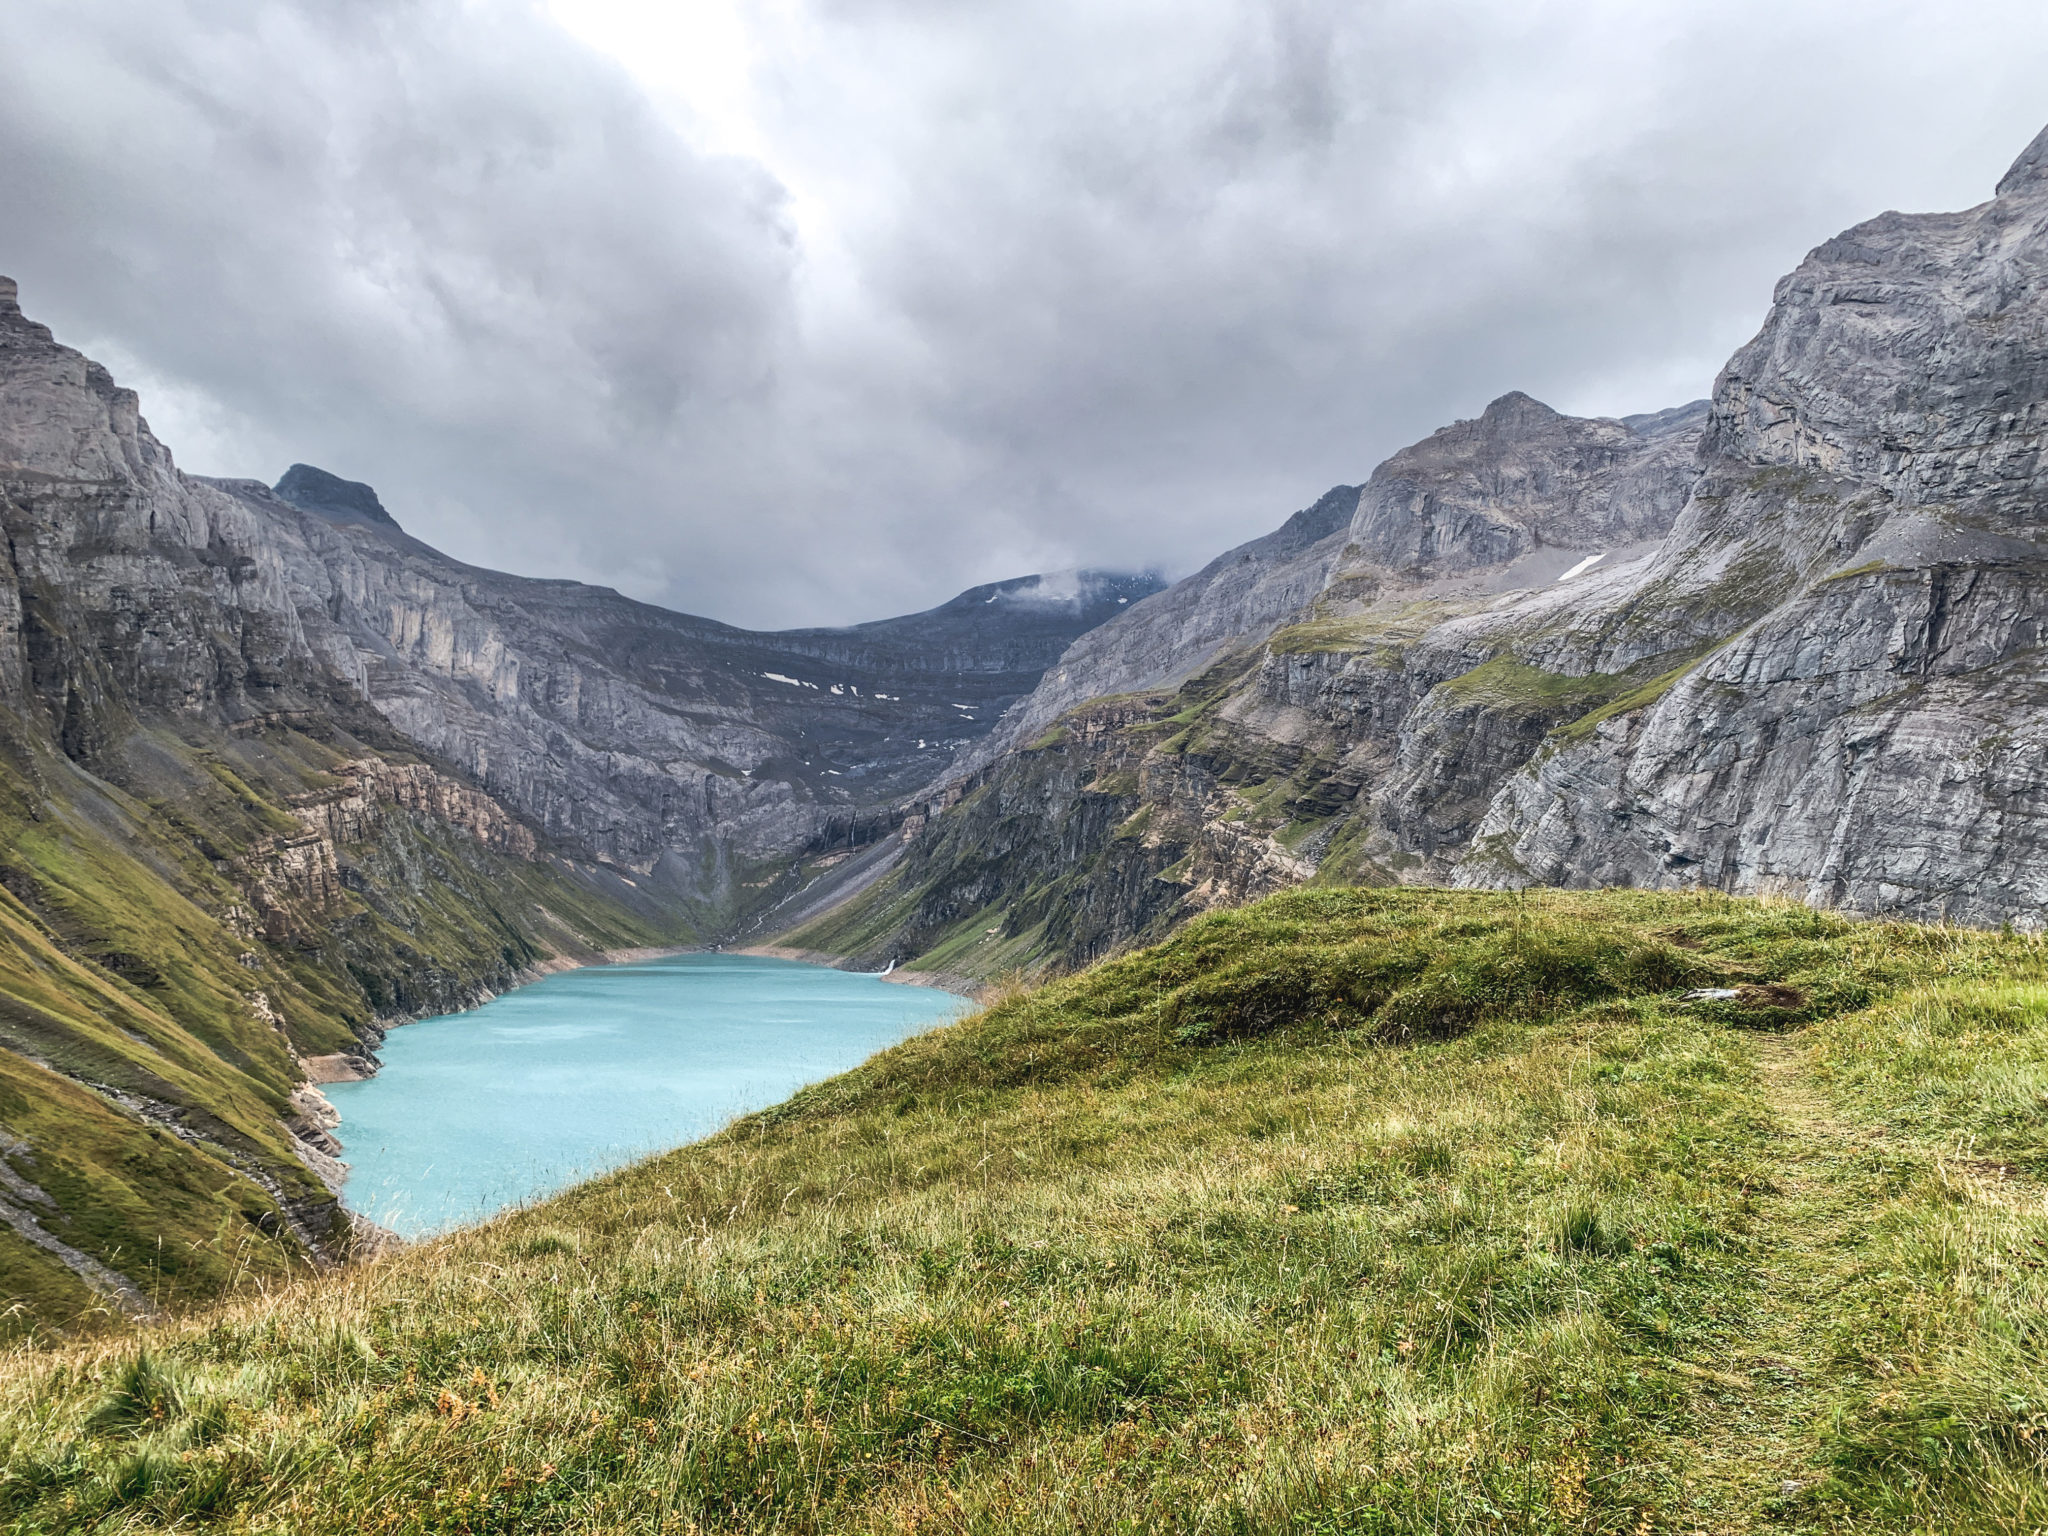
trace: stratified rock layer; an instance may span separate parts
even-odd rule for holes
[[[1720,648],[1659,698],[1558,747],[1504,787],[1459,878],[1471,883],[1702,884],[1923,918],[2038,924],[2048,915],[2048,828],[2041,817],[2048,678],[2039,653],[2048,595],[2048,195],[2043,136],[2020,159],[1991,202],[1958,214],[1880,216],[1820,246],[1778,288],[1769,320],[1717,382],[1700,480],[1661,558],[1612,609],[1603,643],[1582,656],[1629,655],[1673,612],[1749,617],[1710,635]]]

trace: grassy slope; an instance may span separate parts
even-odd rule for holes
[[[130,1280],[146,1298],[180,1303],[243,1283],[274,1284],[303,1262],[271,1191],[334,1216],[327,1192],[295,1156],[280,1119],[299,1074],[296,1057],[353,1045],[355,1026],[407,1001],[399,990],[423,975],[471,980],[504,975],[570,942],[596,947],[654,942],[654,929],[561,876],[552,866],[490,855],[461,834],[393,812],[375,842],[351,850],[362,876],[336,907],[311,913],[278,943],[252,935],[230,861],[268,836],[303,832],[283,808],[285,795],[332,782],[324,772],[349,754],[287,728],[256,737],[183,740],[165,731],[137,734],[148,794],[124,791],[52,755],[0,760],[0,1181],[45,1231]],[[0,1338],[38,1326],[76,1327],[104,1316],[109,1306],[46,1249],[0,1227]]]
[[[690,1147],[472,1232],[125,1341],[13,1357],[0,1388],[0,1512],[21,1532],[179,1521],[276,1531],[1100,1530],[1303,1531],[2033,1530],[2048,1518],[2048,1372],[2041,1363],[2048,1229],[2048,955],[2031,939],[1846,922],[1799,908],[1683,895],[1398,892],[1300,892],[1195,922],[1169,942],[997,1005]],[[1715,980],[1748,988],[1734,1003],[1682,1002],[1683,988]]]

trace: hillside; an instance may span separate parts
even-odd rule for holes
[[[1157,585],[1098,573],[994,583],[928,612],[851,628],[753,634],[573,583],[530,580],[460,565],[405,534],[371,489],[298,465],[276,487],[187,476],[150,430],[137,396],[22,312],[13,282],[0,282],[0,1112],[0,1337],[34,1327],[90,1328],[345,1260],[367,1237],[342,1209],[331,1109],[307,1083],[322,1070],[364,1071],[392,1021],[464,1008],[545,968],[648,945],[701,941],[775,896],[865,819],[890,827],[895,797],[983,729],[1073,637]]]
[[[2048,832],[2036,808],[2043,769],[2042,616],[2048,605],[2043,509],[2048,503],[2048,132],[1976,207],[1954,213],[1882,214],[1823,243],[1779,283],[1756,337],[1728,361],[1705,404],[1615,421],[1571,418],[1515,393],[1393,455],[1367,479],[1078,640],[1035,690],[924,795],[927,815],[889,877],[785,939],[802,948],[988,976],[1019,964],[1073,966],[1215,907],[1305,882],[1718,889],[1920,921],[2048,925]]]
[[[699,1144],[398,1256],[100,1344],[15,1353],[0,1384],[0,1507],[19,1532],[154,1527],[316,1531],[2030,1531],[2042,1518],[2048,1394],[2036,1341],[2048,1296],[2041,1077],[2048,1068],[2048,953],[2031,937],[1849,921],[1802,907],[1687,893],[1504,893],[1300,892],[1192,922],[1168,942],[995,1005]]]

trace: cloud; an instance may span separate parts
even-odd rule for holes
[[[1884,209],[1973,203],[2037,129],[2048,14],[2018,3],[1629,6],[1614,0],[1017,0],[967,8],[921,0],[466,0],[254,0],[18,0],[0,72],[0,268],[23,280],[25,306],[144,390],[150,417],[192,468],[270,477],[300,459],[373,483],[406,526],[464,558],[541,575],[571,574],[742,623],[836,622],[925,607],[968,585],[1034,569],[1199,564],[1442,423],[1514,387],[1578,411],[1646,411],[1706,392],[1718,363],[1760,323],[1773,280],[1836,228]]]

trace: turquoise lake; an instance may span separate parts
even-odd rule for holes
[[[344,1195],[346,1205],[406,1237],[484,1218],[643,1156],[711,1134],[737,1115],[776,1103],[798,1088],[856,1065],[876,1051],[958,1016],[969,1004],[951,994],[812,965],[737,955],[691,954],[561,973],[512,991],[471,1012],[422,1020],[390,1031],[377,1077],[323,1089],[343,1117],[338,1130],[351,1171]]]

